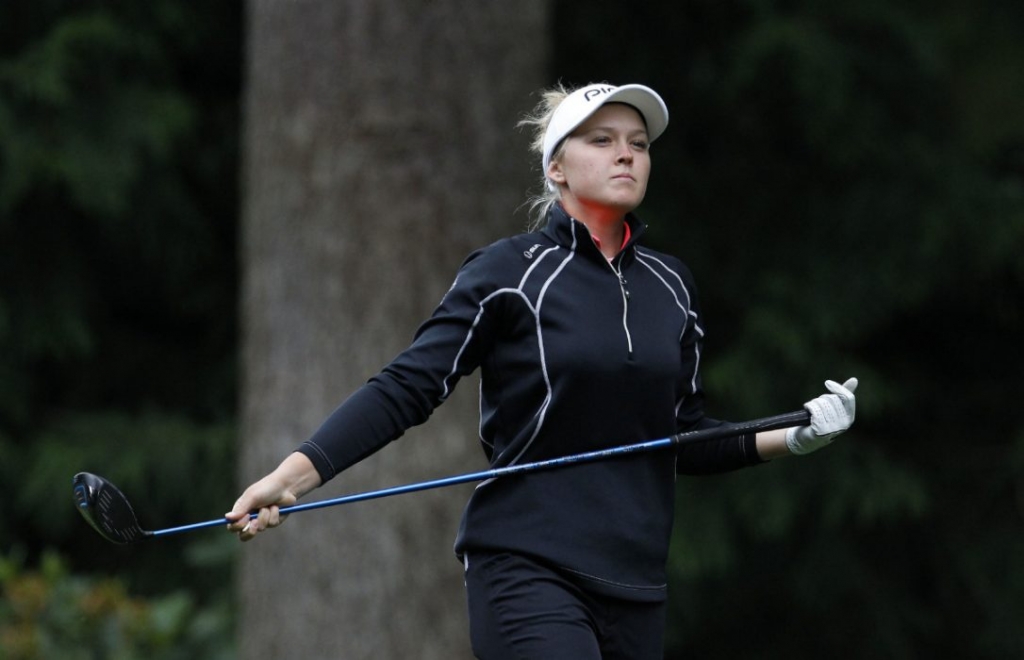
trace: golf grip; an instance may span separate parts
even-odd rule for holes
[[[280,514],[288,514],[449,486],[550,469],[683,445],[709,441],[731,436],[809,424],[810,414],[806,409],[784,414],[737,423],[724,423],[719,426],[680,433],[665,438],[534,462],[513,465],[400,486],[353,494],[280,508]],[[203,528],[225,525],[228,521],[224,518],[154,531],[151,536],[161,536]],[[253,513],[249,516],[254,519],[257,514]]]
[[[805,409],[770,417],[735,423],[727,423],[720,427],[677,434],[674,438],[677,444],[685,444],[689,442],[697,442],[720,437],[792,427],[809,425],[811,416],[809,411]],[[725,430],[712,436],[709,432],[719,430]],[[697,438],[701,434],[709,434],[704,437]],[[693,439],[688,440],[691,435]]]

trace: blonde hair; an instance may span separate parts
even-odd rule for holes
[[[529,151],[537,155],[538,163],[543,159],[545,135],[551,120],[557,108],[576,88],[568,88],[560,82],[550,88],[543,90],[539,93],[540,100],[532,111],[527,114],[518,122],[517,127],[527,129],[533,133]],[[547,173],[541,171],[540,192],[530,196],[526,202],[530,213],[529,230],[536,230],[542,226],[551,207],[560,200],[560,192],[548,185]],[[561,157],[564,142],[558,146],[550,159],[555,160]]]

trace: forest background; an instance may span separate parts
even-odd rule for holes
[[[826,453],[743,474],[681,481],[668,657],[1021,657],[1024,645],[1024,423],[1017,417],[1024,357],[1024,86],[1024,4],[1002,0],[847,2],[744,0],[629,3],[551,1],[547,82],[643,82],[662,92],[673,115],[670,129],[653,147],[657,173],[642,211],[653,246],[682,256],[696,275],[710,328],[704,376],[715,416],[737,420],[784,412],[818,393],[823,378],[860,377],[857,427]],[[104,545],[73,511],[69,479],[82,468],[100,472],[128,491],[150,526],[207,519],[227,509],[237,493],[242,200],[240,185],[246,33],[245,4],[45,0],[0,5],[0,481],[9,488],[0,528],[0,657],[232,658],[236,656],[238,547],[228,535],[210,533],[125,550]],[[509,209],[508,234],[525,222]]]

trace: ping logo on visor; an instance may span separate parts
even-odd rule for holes
[[[584,101],[589,101],[594,98],[600,95],[609,93],[615,90],[617,88],[610,86],[608,87],[595,87],[585,90],[584,97]]]

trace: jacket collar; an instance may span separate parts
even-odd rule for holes
[[[561,204],[557,203],[552,205],[548,213],[548,223],[543,232],[559,245],[568,249],[572,249],[574,244],[579,252],[588,255],[593,254],[604,261],[604,257],[591,238],[589,232],[584,224],[568,215]],[[615,258],[616,261],[634,253],[633,248],[644,232],[647,226],[631,213],[626,215],[625,221],[629,226],[631,235],[629,241]]]

